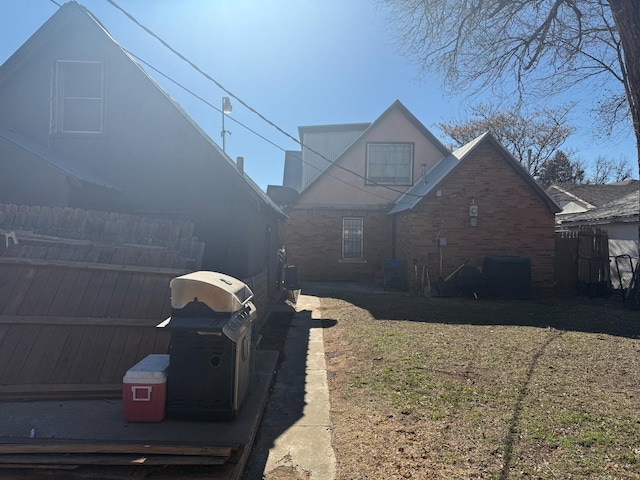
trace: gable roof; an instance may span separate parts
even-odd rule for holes
[[[566,214],[556,217],[557,221],[562,224],[575,222],[604,223],[618,222],[623,223],[629,222],[636,223],[639,221],[640,204],[640,190],[637,189],[605,204],[580,213]]]
[[[637,192],[640,187],[640,180],[627,180],[622,182],[601,185],[591,184],[560,183],[551,185],[547,190],[550,196],[558,202],[565,201],[576,201],[582,204],[589,209],[606,205],[622,197],[629,193]]]
[[[487,143],[491,144],[507,161],[514,170],[541,199],[545,202],[552,213],[558,213],[561,209],[554,201],[520,164],[495,138],[490,132],[486,132],[439,161],[424,174],[422,179],[406,192],[398,198],[395,205],[389,213],[394,214],[415,208],[424,197],[434,190],[460,165],[469,158],[478,147]]]
[[[397,99],[374,121],[370,123],[349,124],[316,126],[312,127],[300,127],[298,131],[302,133],[312,129],[315,131],[330,131],[345,130],[351,128],[359,128],[363,130],[334,160],[330,158],[324,158],[327,163],[326,168],[302,189],[301,193],[317,182],[319,178],[323,177],[330,167],[340,162],[340,159],[349,153],[362,138],[378,125],[394,110],[399,110],[419,132],[431,142],[443,155],[447,156],[451,153],[405,106]]]
[[[302,147],[301,156],[301,170],[299,191],[303,190],[336,161],[349,146],[357,140],[370,125],[370,123],[356,123],[349,124],[302,126],[298,128],[300,143]]]
[[[27,60],[33,52],[42,47],[47,45],[49,37],[56,35],[59,29],[65,28],[65,24],[81,22],[86,25],[96,29],[101,34],[133,64],[138,68],[140,72],[162,95],[179,113],[205,140],[218,154],[217,156],[225,168],[229,168],[242,178],[242,183],[251,197],[261,205],[265,205],[281,217],[287,217],[284,213],[247,175],[238,171],[234,162],[226,154],[186,112],[141,66],[131,54],[115,40],[98,19],[85,7],[74,0],[71,0],[62,5],[44,24],[11,55],[4,64],[0,65],[0,84],[20,65]],[[68,173],[77,173],[81,170],[84,177],[94,179],[93,183],[98,184],[97,175],[84,168],[76,166],[73,171]],[[59,166],[65,162],[59,156],[55,161]]]

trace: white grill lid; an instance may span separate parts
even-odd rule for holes
[[[209,271],[198,271],[172,279],[170,283],[171,295],[171,306],[175,309],[181,309],[191,302],[198,301],[203,303],[216,312],[235,312],[242,309],[253,298],[253,293],[245,283],[233,277],[221,273]]]

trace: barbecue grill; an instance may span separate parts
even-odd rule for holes
[[[170,282],[172,316],[157,327],[168,329],[171,334],[169,351],[170,359],[167,386],[167,414],[176,418],[200,420],[231,420],[235,418],[249,389],[252,324],[258,314],[251,300],[254,295],[246,284],[225,274],[207,271],[199,271],[175,278]]]

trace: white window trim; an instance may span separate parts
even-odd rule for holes
[[[366,166],[365,185],[379,185],[402,186],[408,186],[413,185],[413,177],[415,148],[414,143],[408,142],[369,142],[366,146]],[[370,148],[373,146],[380,146],[383,145],[405,145],[410,147],[411,151],[411,162],[409,168],[409,183],[401,182],[386,182],[378,181],[374,179],[370,179],[370,168],[369,164],[370,160]]]
[[[51,125],[51,133],[58,135],[99,135],[104,133],[105,129],[105,92],[104,63],[100,61],[58,60],[57,59],[53,73],[52,92]],[[100,97],[64,97],[62,76],[63,65],[74,64],[95,64],[100,65]],[[70,99],[96,101],[100,102],[99,117],[100,130],[68,130],[64,128],[64,99]]]

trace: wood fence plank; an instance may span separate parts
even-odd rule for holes
[[[79,316],[90,316],[95,304],[101,293],[101,290],[105,275],[105,272],[99,271],[90,272],[89,278],[87,283],[87,287],[83,295],[76,315]]]
[[[155,342],[153,349],[153,353],[169,353],[170,337],[170,332],[158,329]]]
[[[28,355],[24,361],[19,376],[14,383],[19,384],[31,384],[36,383],[35,378],[39,371],[44,366],[45,358],[45,353],[49,347],[53,338],[56,328],[55,326],[50,326],[44,325],[38,329],[37,335],[33,342]]]
[[[144,327],[133,327],[128,329],[128,333],[122,355],[118,364],[118,371],[123,371],[125,372],[137,363],[138,348],[143,335]]]
[[[78,310],[89,282],[91,276],[91,272],[87,270],[81,270],[78,274],[72,291],[62,313],[65,316],[77,316]]]
[[[34,384],[42,384],[53,383],[52,378],[61,356],[66,341],[73,327],[64,325],[55,325],[53,334],[51,336],[51,341],[45,351],[43,352],[41,366],[34,376],[33,381]]]
[[[127,318],[134,318],[135,307],[141,292],[142,285],[144,280],[144,275],[140,274],[134,274],[131,278],[130,284],[125,296],[121,311],[120,312],[120,316]]]
[[[26,326],[22,325],[10,325],[7,332],[5,334],[0,350],[0,384],[9,364],[19,343]]]
[[[62,284],[65,274],[65,269],[57,268],[52,269],[46,285],[42,290],[39,298],[33,311],[33,315],[47,315],[49,312],[58,291]]]
[[[0,383],[10,385],[19,383],[22,369],[31,351],[32,346],[36,339],[40,330],[41,326],[37,325],[28,325],[25,326],[21,336],[1,378]]]
[[[3,342],[9,331],[11,327],[11,325],[0,325],[0,351],[2,348]]]
[[[156,276],[148,275],[144,276],[139,295],[135,308],[131,317],[134,318],[149,318],[149,311],[156,283],[158,279]]]
[[[120,317],[120,313],[128,290],[132,275],[127,272],[120,272],[111,298],[106,311],[106,316],[111,317]]]
[[[91,351],[86,363],[86,368],[81,383],[90,384],[99,383],[100,374],[105,364],[105,360],[108,354],[114,333],[115,327],[100,326],[98,330],[96,341],[94,347]]]
[[[126,369],[121,369],[120,365],[120,361],[124,353],[129,333],[127,327],[115,327],[112,339],[98,379],[98,383],[103,384],[116,383],[122,381],[123,377],[126,372]]]
[[[88,326],[84,328],[84,334],[80,343],[77,349],[73,360],[65,383],[75,384],[79,384],[83,383],[83,379],[88,369],[88,360],[95,346],[98,339],[100,329],[97,327]]]
[[[148,328],[143,329],[143,334],[139,343],[138,348],[136,359],[134,364],[146,357],[148,355],[154,353],[154,348],[156,343],[157,331],[160,329],[154,328],[155,329]],[[162,353],[167,353],[165,352],[159,352]]]
[[[38,268],[22,302],[16,313],[20,315],[30,315],[34,312],[37,302],[39,299],[48,282],[52,270],[48,268]]]
[[[69,300],[74,294],[74,290],[76,281],[81,270],[76,269],[64,268],[64,274],[59,287],[49,309],[49,315],[55,316],[62,315],[65,310],[66,305]]]
[[[163,320],[169,316],[171,311],[170,298],[170,289],[169,284],[173,277],[163,276],[158,278],[156,283],[149,308],[148,314],[148,318],[154,318],[159,320]]]
[[[101,290],[99,295],[90,314],[93,317],[103,317],[107,316],[107,309],[113,295],[119,276],[118,272],[106,272],[104,278]]]
[[[62,384],[67,383],[67,378],[76,358],[76,355],[82,343],[85,334],[86,326],[79,326],[71,329],[66,338],[56,365],[54,372],[52,373],[50,383],[53,384]]]
[[[15,287],[7,303],[6,303],[2,313],[9,314],[16,314],[29,289],[32,281],[36,274],[36,269],[29,267],[25,268],[21,269],[17,276]]]
[[[15,265],[0,265],[0,313],[3,312],[6,305],[12,297],[12,294],[15,289],[17,284],[16,280],[22,267]]]

